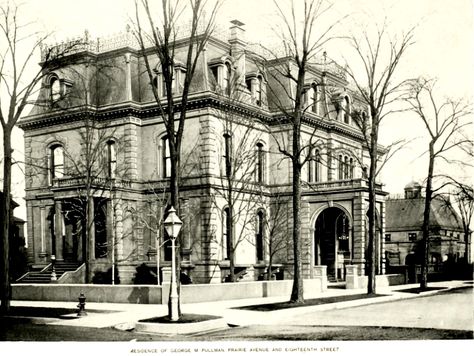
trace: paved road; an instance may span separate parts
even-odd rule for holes
[[[345,325],[378,326],[412,327],[460,330],[474,330],[474,301],[473,288],[469,287],[435,295],[387,303],[369,305],[345,309],[313,312],[307,314],[303,317],[299,316],[289,317],[282,319],[277,323],[287,325]]]

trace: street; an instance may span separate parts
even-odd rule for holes
[[[19,341],[140,341],[200,341],[237,340],[423,340],[450,339],[473,339],[472,328],[474,324],[472,286],[435,294],[437,295],[330,311],[311,312],[304,315],[286,317],[276,321],[274,325],[251,325],[191,335],[177,335],[171,336],[147,334],[114,330],[110,328],[91,328],[51,325],[36,325],[19,320],[8,324],[2,322],[0,329],[0,340]],[[262,313],[262,322],[266,314]]]
[[[281,320],[281,324],[290,325],[349,325],[372,326],[385,326],[431,328],[459,330],[473,330],[474,322],[474,299],[472,286],[447,292],[439,293],[435,295],[386,303],[363,306],[347,309],[324,311],[309,313],[304,318],[296,317]]]

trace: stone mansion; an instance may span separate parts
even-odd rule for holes
[[[28,257],[31,266],[49,265],[52,255],[59,261],[81,264],[89,260],[91,274],[104,273],[114,265],[123,284],[135,282],[138,267],[144,264],[152,268],[170,267],[170,245],[163,232],[162,219],[167,197],[170,159],[166,131],[151,86],[156,86],[165,106],[165,93],[157,59],[150,53],[151,64],[157,68],[152,82],[146,72],[142,52],[130,32],[98,41],[87,38],[74,52],[62,59],[63,66],[47,70],[35,107],[18,123],[25,136]],[[234,251],[236,271],[243,280],[259,280],[269,273],[278,278],[291,278],[293,254],[291,236],[292,214],[291,161],[280,152],[281,145],[291,145],[291,128],[284,122],[281,107],[291,105],[292,83],[274,70],[281,63],[293,64],[288,58],[278,58],[262,66],[258,47],[245,41],[243,24],[233,20],[230,30],[215,32],[200,56],[191,87],[183,136],[179,215],[184,223],[179,242],[180,269],[195,283],[222,283],[229,274],[229,254]],[[324,56],[306,74],[307,88],[304,99],[307,105],[302,124],[302,143],[315,142],[309,147],[311,157],[303,167],[302,222],[303,277],[312,278],[317,272],[317,266],[327,266],[328,279],[344,280],[344,265],[356,265],[359,275],[364,275],[366,270],[368,187],[364,168],[369,161],[360,130],[352,120],[350,113],[359,104],[351,92],[342,68]],[[173,92],[179,102],[185,70],[186,38],[176,42]],[[385,193],[377,184],[377,236],[384,236]],[[227,169],[235,169],[234,208],[231,216],[226,191],[230,184]],[[376,248],[378,273],[384,274],[384,241],[380,238]],[[229,240],[229,219],[233,219],[233,240]]]

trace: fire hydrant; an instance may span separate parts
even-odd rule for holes
[[[79,300],[79,304],[77,306],[79,309],[77,315],[79,317],[86,316],[87,314],[87,312],[85,310],[85,302],[86,298],[83,293],[81,293],[78,299]]]

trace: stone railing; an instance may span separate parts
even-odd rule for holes
[[[136,33],[127,25],[126,30],[118,33],[103,37],[94,39],[91,38],[88,31],[85,31],[83,35],[54,44],[50,45],[44,45],[41,49],[41,55],[42,61],[59,56],[63,56],[70,55],[81,52],[88,52],[98,54],[107,52],[123,48],[131,48],[137,50],[141,49]],[[211,36],[223,41],[228,41],[230,37],[230,33],[229,29],[221,25],[216,25]],[[189,37],[191,28],[191,24],[179,26],[174,40],[178,41]],[[143,39],[147,48],[153,45],[151,37],[143,35]],[[197,30],[198,35],[203,34],[206,29],[205,23],[200,23]]]
[[[328,190],[344,188],[348,189],[352,189],[364,187],[368,187],[368,183],[367,179],[361,178],[357,178],[355,179],[337,180],[331,181],[308,183],[308,186],[313,190]],[[382,184],[376,182],[376,189],[382,189]]]
[[[91,183],[94,186],[98,186],[106,189],[115,187],[128,188],[132,187],[132,181],[118,178],[94,177]],[[64,188],[80,186],[84,186],[87,182],[86,177],[82,176],[83,177],[69,177],[57,178],[53,179],[52,188]]]

